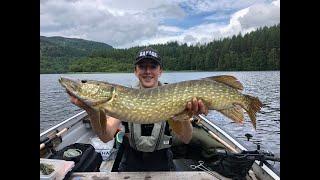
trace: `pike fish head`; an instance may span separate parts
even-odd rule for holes
[[[68,92],[79,92],[81,88],[81,83],[78,81],[77,81],[63,77],[62,76],[59,80],[59,82],[63,87],[67,89]]]
[[[59,80],[60,84],[65,88],[70,95],[74,96],[81,101],[89,106],[95,106],[106,102],[110,100],[111,100],[113,94],[115,90],[114,86],[105,82],[90,80],[74,80],[62,77]]]

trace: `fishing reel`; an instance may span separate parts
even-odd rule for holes
[[[247,141],[251,141],[249,140],[254,136],[252,134],[246,133],[245,135],[247,139]],[[251,143],[256,144],[257,148],[257,150],[260,150],[260,144],[258,143],[253,142]]]
[[[262,154],[269,155],[271,156],[272,154],[270,151],[266,150],[261,150],[260,143],[258,142],[254,143],[256,142],[251,142],[257,146],[256,152],[257,151],[258,151],[262,153]],[[254,136],[252,134],[246,133],[245,135],[247,139],[247,141],[251,141],[249,140]]]
[[[257,149],[253,151],[244,151],[240,153],[245,154],[255,154],[259,156],[259,159],[256,159],[260,161],[259,166],[262,166],[263,164],[266,160],[270,160],[274,162],[276,161],[280,162],[280,157],[276,157],[273,153],[267,150],[261,150],[260,145],[260,144],[258,141],[257,143],[253,142],[251,142],[257,146]],[[244,135],[247,137],[247,141],[251,141],[250,140],[253,136],[251,134],[247,133]]]
[[[62,142],[62,138],[59,134],[59,131],[56,129],[47,136],[44,138],[40,139],[40,157],[44,157],[51,153],[55,153],[57,151],[55,150]]]

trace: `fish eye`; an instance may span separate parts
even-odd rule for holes
[[[86,83],[88,81],[86,80],[81,80],[82,83]]]

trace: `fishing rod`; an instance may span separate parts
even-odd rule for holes
[[[206,131],[215,139],[225,146],[225,147],[231,151],[232,152],[229,152],[225,151],[221,153],[222,152],[217,151],[217,155],[222,156],[237,157],[241,158],[239,157],[250,159],[259,160],[260,162],[260,166],[267,160],[276,161],[280,162],[280,157],[276,157],[275,155],[270,152],[260,150],[260,146],[259,144],[257,150],[251,151],[243,150],[240,152],[233,147],[222,139],[208,128],[206,126],[203,122],[200,116],[195,115],[193,121],[198,124],[201,124],[201,127]],[[251,134],[246,134],[246,135],[248,139],[250,138],[249,135]]]
[[[227,148],[233,152],[238,152],[238,150],[237,150],[226,142],[213,132],[212,131],[208,129],[199,116],[195,115],[194,118],[195,116],[195,120],[193,117],[193,121],[198,124],[200,123],[202,128],[210,134],[211,136],[212,137],[218,141],[222,144]]]
[[[66,132],[69,128],[65,128],[52,135],[47,137],[43,140],[41,141],[43,141],[40,145],[40,150],[44,149],[47,145],[52,143],[52,141],[58,138],[61,138],[62,134]]]
[[[257,163],[257,165],[262,167],[271,177],[275,179],[279,179],[279,173],[269,164],[267,160],[276,161],[280,162],[280,157],[275,157],[273,154],[266,151],[260,150],[260,145],[257,145],[257,150],[253,151],[249,151],[244,147],[223,131],[218,127],[215,127],[216,125],[212,124],[217,130],[217,131],[221,133],[232,142],[234,146],[228,143],[215,133],[211,130],[209,126],[211,122],[201,115],[195,115],[192,119],[192,123],[194,123],[207,132],[211,137],[219,142],[227,148],[220,151],[220,149],[216,149],[217,161],[209,163],[209,167],[213,170],[227,177],[240,179],[244,179],[245,175],[248,174],[254,163]],[[249,134],[244,135],[249,139],[253,136]]]
[[[221,157],[231,157],[239,159],[257,160],[261,163],[265,161],[267,160],[280,162],[280,157],[275,156],[273,153],[261,150],[247,151],[243,151],[240,153],[234,153],[223,150],[217,150],[216,154]],[[259,164],[261,165],[263,164]]]
[[[61,138],[64,133],[66,132],[76,124],[78,123],[75,123],[73,124],[68,127],[63,128],[62,130],[58,131],[58,129],[55,130],[56,132],[52,134],[48,135],[48,136],[41,140],[40,141],[40,151],[49,145],[51,145],[53,141],[58,139],[61,143],[62,139]]]

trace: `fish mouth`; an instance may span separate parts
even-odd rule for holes
[[[59,78],[59,82],[65,89],[66,87],[67,92],[70,94],[75,96],[76,95],[75,92],[79,91],[81,87],[81,82],[73,80],[68,78],[62,77]]]
[[[88,99],[79,95],[79,92],[81,92],[82,84],[89,82],[86,80],[75,80],[63,77],[60,77],[59,79],[59,83],[65,88],[67,93],[71,96],[75,97],[82,102],[88,106],[94,106],[108,101],[112,98],[101,99],[103,100],[98,100]]]
[[[80,88],[80,82],[67,78],[63,77],[60,77],[59,81],[61,85],[62,84],[64,87],[68,88],[68,87],[73,89],[76,90]]]

